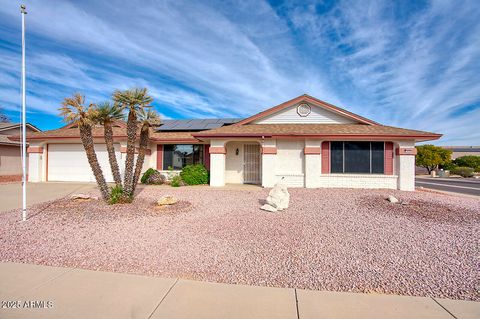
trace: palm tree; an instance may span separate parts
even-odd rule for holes
[[[79,129],[82,143],[89,163],[104,200],[108,200],[110,196],[109,194],[109,190],[100,165],[95,152],[93,139],[92,128],[93,123],[92,118],[93,114],[94,104],[90,104],[87,108],[85,105],[85,97],[79,93],[75,93],[72,97],[65,98],[59,111],[65,122],[77,124]]]
[[[146,149],[147,149],[150,129],[151,126],[158,126],[160,123],[160,118],[158,114],[155,110],[146,110],[145,108],[138,111],[138,118],[141,125],[140,133],[140,137],[139,150],[137,159],[135,169],[133,180],[133,191],[135,191],[142,169],[144,161]]]
[[[97,105],[95,109],[94,116],[94,122],[103,125],[104,129],[104,136],[109,159],[111,169],[112,173],[116,186],[122,187],[122,182],[119,168],[115,152],[113,138],[113,123],[118,120],[124,120],[123,108],[117,104],[108,102],[104,102]]]
[[[113,100],[123,108],[128,109],[127,128],[127,152],[125,166],[124,184],[123,193],[125,198],[130,198],[133,194],[133,181],[134,167],[135,145],[137,133],[137,119],[139,110],[149,106],[153,99],[152,97],[148,95],[146,88],[134,88],[123,91],[115,91],[113,95]]]

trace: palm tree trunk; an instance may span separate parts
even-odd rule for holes
[[[139,178],[142,170],[146,151],[146,149],[148,145],[149,130],[148,125],[143,125],[142,130],[141,128],[140,138],[139,153],[137,158],[135,170],[134,174],[132,187],[133,191],[134,192],[138,183]]]
[[[91,168],[101,192],[103,200],[109,200],[110,196],[108,186],[104,177],[101,167],[99,163],[95,152],[91,126],[87,124],[79,125],[80,134],[81,140],[87,156],[87,158]]]
[[[123,190],[124,197],[129,198],[133,193],[133,172],[134,166],[135,146],[137,127],[135,110],[130,110],[128,115],[127,124],[127,152],[125,165],[124,186],[124,192]]]
[[[107,120],[104,124],[105,138],[106,146],[108,154],[109,160],[110,165],[112,173],[116,186],[121,187],[122,187],[122,182],[118,164],[116,156],[115,151],[113,140],[113,134],[112,123],[108,121]]]

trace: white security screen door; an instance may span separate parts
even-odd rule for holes
[[[260,144],[244,144],[244,183],[249,184],[261,184],[261,163]]]

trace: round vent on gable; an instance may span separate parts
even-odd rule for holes
[[[297,112],[300,116],[304,117],[308,116],[311,112],[311,108],[308,104],[302,103],[297,106]]]

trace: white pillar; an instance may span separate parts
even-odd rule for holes
[[[267,140],[263,140],[261,145],[262,161],[262,187],[273,187],[276,182],[276,163],[277,155],[276,140],[272,139]]]
[[[214,187],[218,187],[225,186],[225,168],[226,150],[225,145],[227,140],[211,140],[210,149],[209,148],[210,158],[210,186]]]
[[[415,153],[416,155],[415,142],[413,141],[400,141],[395,144],[395,159],[396,173],[398,176],[398,189],[406,191],[415,191]]]
[[[46,150],[43,144],[31,142],[27,150],[28,158],[28,182],[41,182],[45,180],[46,176],[44,176],[44,169],[43,160],[46,155]]]
[[[305,164],[305,188],[314,188],[319,187],[320,182],[319,180],[321,172],[321,140],[316,140],[306,139],[305,144],[304,152]]]

